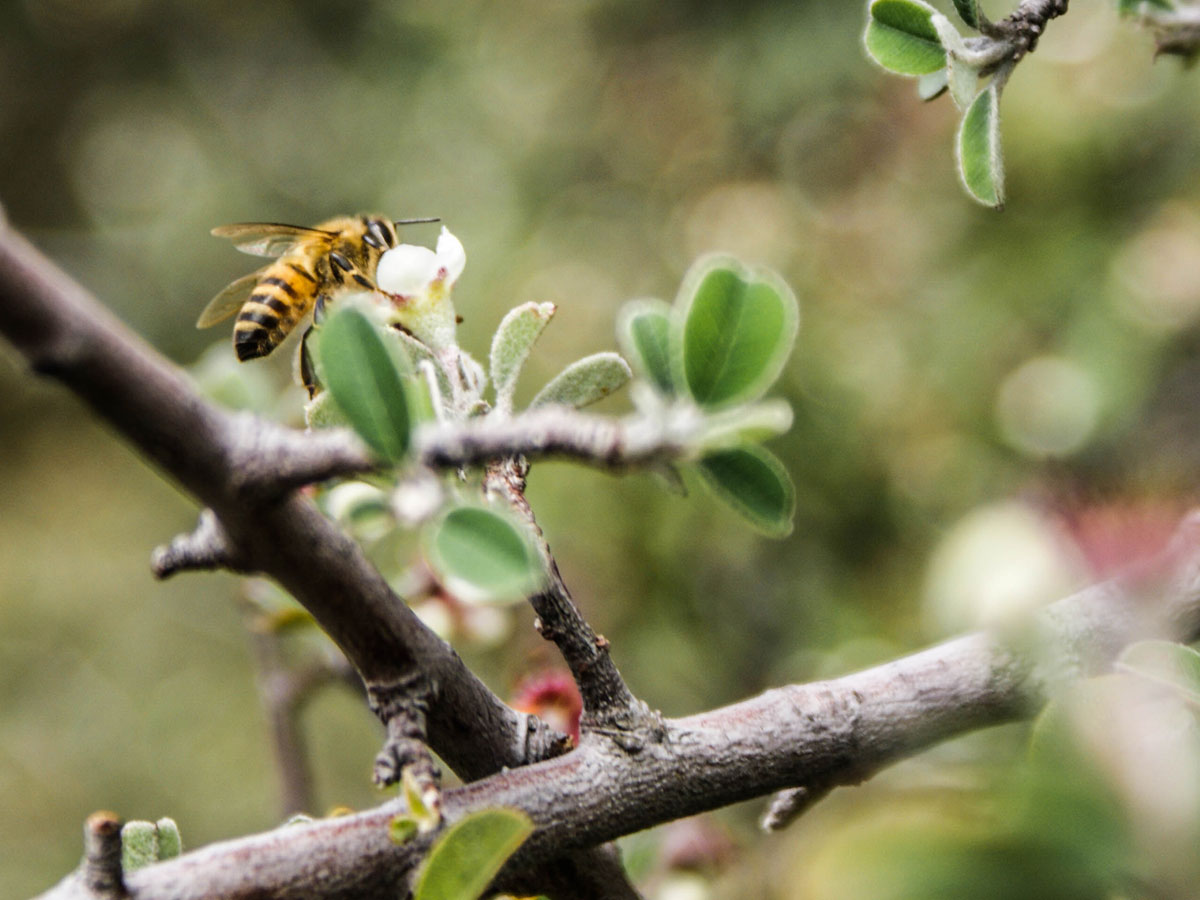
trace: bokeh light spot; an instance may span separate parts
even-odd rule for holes
[[[1076,363],[1060,357],[1044,356],[1027,361],[1012,372],[1001,382],[996,401],[996,416],[1002,436],[1012,447],[1029,456],[1040,457],[1068,455],[1082,448],[1095,431],[1101,406],[1100,392],[1093,378]]]

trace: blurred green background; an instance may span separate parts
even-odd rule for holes
[[[482,359],[503,311],[522,301],[554,301],[560,310],[522,377],[525,398],[574,357],[615,347],[614,321],[623,300],[673,294],[687,265],[703,251],[723,250],[782,271],[802,301],[799,347],[777,390],[796,410],[796,427],[771,445],[792,471],[800,499],[794,535],[777,543],[756,537],[698,490],[681,500],[644,475],[618,479],[555,463],[535,466],[529,491],[566,579],[638,694],[668,714],[687,714],[782,683],[844,673],[1053,597],[1155,547],[1192,496],[1200,349],[1200,76],[1152,57],[1151,37],[1117,20],[1108,3],[1076,4],[1014,75],[1002,102],[1010,207],[1000,215],[972,204],[958,184],[951,151],[956,118],[948,98],[922,105],[912,83],[872,68],[861,51],[861,3],[590,0],[190,3],[160,0],[8,0],[0,33],[0,198],[10,220],[164,354],[188,366],[216,343],[208,370],[232,358],[227,327],[199,333],[191,324],[214,292],[255,265],[207,230],[243,219],[305,223],[356,210],[439,217],[465,242],[469,262],[455,293],[465,347]],[[0,341],[0,807],[0,893],[18,898],[48,887],[77,861],[83,817],[105,806],[128,818],[176,817],[188,847],[277,824],[276,780],[233,577],[195,574],[156,584],[148,569],[150,549],[194,523],[195,507],[55,385],[35,380]],[[858,791],[839,793],[794,832],[759,841],[751,828],[759,803],[720,817],[742,854],[723,876],[740,890],[781,897],[882,896],[837,862],[901,793],[943,792],[900,823],[944,821],[944,800],[987,761],[1019,755],[1024,734],[1012,729],[944,748]],[[348,692],[327,691],[307,713],[320,808],[378,803],[368,776],[380,729]],[[519,610],[498,646],[463,638],[462,649],[500,694],[552,657]],[[256,403],[281,420],[297,420],[303,392],[289,383],[291,351],[246,370],[264,385]],[[630,853],[650,870],[654,836],[633,842]]]

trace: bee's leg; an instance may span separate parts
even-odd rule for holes
[[[321,292],[316,299],[313,312],[313,325],[320,325],[324,320],[326,313],[326,307],[327,295]]]
[[[308,340],[313,331],[313,326],[310,326],[305,332],[301,340],[300,346],[299,369],[302,382],[308,393],[311,401],[321,389],[316,373],[314,364],[308,346]],[[318,308],[321,304],[321,299],[318,299]]]

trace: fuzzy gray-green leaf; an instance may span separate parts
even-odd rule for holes
[[[122,866],[124,871],[129,872],[142,868],[159,860],[158,830],[155,824],[148,821],[134,820],[125,823],[121,830]]]
[[[408,359],[414,371],[419,372],[425,363],[433,373],[437,392],[440,399],[439,407],[448,408],[453,405],[453,391],[447,373],[430,347],[404,331],[393,329],[390,333],[396,340]]]
[[[645,299],[630,302],[623,308],[618,327],[618,339],[626,355],[640,372],[660,393],[669,396],[675,392],[670,363],[670,306],[662,300]]]
[[[945,65],[945,53],[932,22],[932,16],[937,11],[919,0],[875,0],[869,6],[869,17],[864,39],[866,50],[875,61],[888,70],[904,75],[921,75],[933,72]]]
[[[917,91],[920,99],[927,102],[935,99],[948,90],[948,72],[945,67],[934,72],[919,76],[917,84]]]
[[[999,120],[999,92],[994,83],[979,93],[964,115],[958,133],[957,152],[960,175],[967,190],[979,202],[997,209],[1003,208],[1004,198],[1004,175],[1000,141]]]
[[[786,400],[768,399],[756,403],[733,407],[707,416],[696,444],[707,451],[711,451],[763,441],[788,431],[793,423],[793,412]]]
[[[531,408],[555,403],[579,408],[602,399],[621,387],[628,381],[632,374],[629,366],[621,356],[612,352],[601,352],[581,359],[569,365],[540,390],[531,403]]]
[[[978,93],[979,69],[967,61],[968,51],[962,36],[948,18],[935,12],[931,17],[931,22],[946,53],[946,72],[949,91],[956,106],[961,110],[965,110]]]
[[[497,410],[504,414],[512,412],[512,400],[520,370],[527,358],[533,345],[555,312],[555,304],[530,302],[510,310],[502,320],[493,338],[490,355],[490,376],[495,390]]]
[[[155,822],[158,836],[158,859],[165,860],[179,856],[182,852],[182,838],[177,824],[172,818],[164,817]]]

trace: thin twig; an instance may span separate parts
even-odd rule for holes
[[[118,900],[126,895],[122,866],[121,820],[114,813],[99,810],[87,818],[84,830],[84,840],[85,852],[83,866],[83,882],[91,893],[99,900]]]
[[[522,457],[510,457],[491,463],[483,479],[485,492],[503,497],[504,502],[527,522],[535,534],[547,577],[545,587],[529,599],[538,618],[535,625],[540,634],[558,647],[579,688],[583,703],[582,731],[601,730],[620,740],[629,750],[640,749],[641,744],[661,731],[660,718],[632,694],[611,657],[608,640],[594,631],[575,604],[563,579],[548,543],[525,496],[528,462]],[[640,734],[647,729],[652,733],[649,738]]]
[[[313,781],[309,756],[301,722],[302,709],[321,687],[330,683],[348,683],[348,675],[361,691],[361,683],[341,653],[331,658],[312,660],[301,666],[290,665],[283,652],[279,628],[265,610],[245,592],[242,597],[255,664],[260,701],[269,723],[280,791],[280,810],[284,819],[297,812],[314,811]]]
[[[530,461],[550,457],[574,460],[616,472],[678,458],[687,451],[683,437],[664,425],[641,418],[622,420],[582,413],[568,408],[552,406],[525,411],[516,418],[483,417],[460,421],[433,423],[420,427],[415,437],[415,456],[422,463],[438,470],[480,465],[519,455]]]

